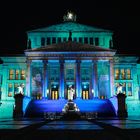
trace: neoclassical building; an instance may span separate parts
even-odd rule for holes
[[[14,95],[18,93],[18,86],[24,83],[24,96],[29,98],[24,103],[24,109],[25,113],[29,103],[36,100],[48,102],[53,101],[53,104],[57,102],[63,102],[68,100],[72,89],[73,91],[73,100],[78,103],[85,104],[89,102],[94,105],[96,100],[105,100],[107,99],[111,101],[112,97],[118,95],[118,88],[120,88],[121,92],[126,95],[126,99],[128,115],[140,115],[138,108],[140,107],[139,96],[140,65],[137,62],[139,57],[130,55],[116,54],[117,50],[113,50],[113,31],[108,30],[81,24],[76,22],[76,15],[69,12],[63,17],[64,21],[61,23],[47,27],[33,30],[27,32],[28,42],[27,48],[22,55],[1,57],[3,62],[0,66],[0,77],[1,99],[0,114],[4,114],[0,117],[12,116],[12,112],[14,103]]]

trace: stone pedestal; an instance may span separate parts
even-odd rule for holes
[[[24,96],[21,94],[17,94],[14,96],[15,100],[15,105],[13,111],[13,118],[19,118],[23,117],[23,100]]]
[[[120,117],[124,117],[124,118],[128,117],[128,114],[125,101],[126,95],[122,93],[120,93],[117,95],[118,103],[118,107],[117,116]]]

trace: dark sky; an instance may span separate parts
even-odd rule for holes
[[[38,0],[38,2],[29,0],[27,1],[23,0],[19,0],[19,2],[9,1],[5,1],[0,3],[0,15],[1,33],[0,31],[1,52],[9,52],[7,53],[16,52],[22,52],[26,47],[26,31],[42,27],[45,27],[54,24],[61,23],[63,20],[63,16],[68,9],[76,13],[77,17],[77,22],[89,25],[107,29],[114,31],[114,47],[123,53],[128,53],[140,55],[140,45],[139,41],[140,29],[140,23],[139,18],[140,20],[139,4],[134,0],[130,2],[126,1],[126,2],[123,1],[119,2],[114,0],[110,1],[100,0],[90,0],[92,1],[84,0],[67,0],[63,1],[57,0],[45,0],[47,1]]]

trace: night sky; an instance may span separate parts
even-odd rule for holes
[[[39,0],[39,2],[33,1],[25,1],[20,0],[19,2],[8,1],[4,0],[6,1],[0,3],[0,17],[1,31],[0,31],[1,53],[22,53],[26,48],[26,38],[27,40],[26,31],[42,27],[46,27],[50,25],[59,23],[63,22],[63,15],[69,10],[73,12],[77,15],[77,22],[83,24],[89,25],[105,29],[113,30],[114,34],[114,48],[120,52],[124,54],[135,54],[140,56],[140,42],[139,44],[140,36],[139,38],[140,32],[140,19],[139,4],[133,0],[134,3],[126,1],[126,2],[122,1],[120,2],[112,0],[113,1],[97,0],[86,1],[80,0],[59,1],[55,0],[45,1]]]

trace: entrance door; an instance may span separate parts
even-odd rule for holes
[[[82,99],[86,100],[89,99],[89,85],[84,85],[83,83],[82,88]]]
[[[52,85],[51,92],[51,99],[54,100],[58,100],[59,98],[58,85]]]

